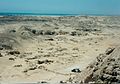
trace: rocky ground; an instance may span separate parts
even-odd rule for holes
[[[21,82],[41,84],[41,83],[45,84],[66,84],[64,83],[73,84],[78,84],[83,82],[88,83],[92,82],[103,83],[120,83],[120,57],[119,53],[120,31],[120,17],[110,16],[67,16],[55,17],[23,16],[10,16],[2,17],[1,15],[0,20],[0,82],[12,83]]]

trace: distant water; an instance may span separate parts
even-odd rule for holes
[[[0,16],[75,16],[80,14],[46,14],[34,13],[0,13]]]
[[[34,13],[0,13],[0,16],[120,16],[120,15],[112,15],[98,14],[48,14]]]

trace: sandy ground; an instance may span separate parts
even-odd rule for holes
[[[80,73],[75,73],[70,70],[72,70],[76,68],[79,68],[81,72],[82,71],[92,62],[94,61],[99,54],[104,53],[107,48],[119,45],[120,39],[120,17],[100,16],[94,17],[96,16],[74,16],[72,17],[68,16],[66,17],[0,17],[0,54],[1,52],[0,61],[0,80],[4,82],[39,82],[43,81],[53,84],[57,84],[61,81],[69,80],[70,78],[79,74]]]

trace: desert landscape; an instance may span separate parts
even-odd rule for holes
[[[120,16],[0,16],[0,82],[4,84],[19,84],[23,83],[32,84],[80,84],[89,83],[93,84],[93,83],[116,84],[114,83],[120,84]]]

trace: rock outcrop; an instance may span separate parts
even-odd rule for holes
[[[119,84],[120,82],[120,45],[119,47],[113,48],[111,48],[107,49],[105,53],[104,54],[100,54],[96,59],[96,61],[88,66],[85,70],[75,77],[74,78],[73,80],[76,81],[81,81],[85,83],[98,83],[102,84],[100,83],[105,84]]]

